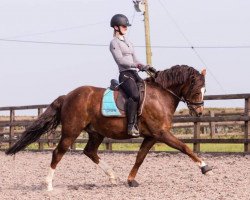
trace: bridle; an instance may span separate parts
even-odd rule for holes
[[[187,105],[188,109],[193,111],[197,116],[199,116],[198,111],[197,113],[196,109],[202,106],[204,106],[204,101],[197,102],[193,102],[189,100],[184,98],[183,96],[181,97],[180,97],[177,95],[172,91],[168,89],[166,90],[181,101],[185,103]]]
[[[192,111],[198,116],[199,116],[198,111],[197,113],[196,109],[202,106],[204,106],[204,101],[197,102],[193,102],[187,99],[182,96],[183,97],[180,97],[172,91],[169,89],[166,90],[181,101],[185,103],[190,111]],[[145,72],[150,76],[150,77],[155,78],[156,76],[157,75],[148,71]],[[190,87],[187,93],[187,94],[191,93],[192,87]]]

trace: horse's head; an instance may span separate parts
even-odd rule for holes
[[[201,73],[192,67],[184,65],[178,65],[172,67],[169,69],[163,71],[159,71],[153,81],[158,84],[163,88],[169,92],[179,100],[185,102],[189,109],[190,115],[194,115],[199,116],[202,114],[204,107],[204,101],[203,101],[205,90],[205,79],[206,69],[202,70]]]
[[[204,103],[203,98],[204,100],[204,94],[206,90],[205,87],[205,79],[206,71],[204,68],[200,73],[197,71],[191,75],[187,81],[183,86],[182,92],[182,96],[183,100],[187,105],[188,106],[190,115],[195,116],[201,116],[204,109]]]

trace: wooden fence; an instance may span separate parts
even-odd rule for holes
[[[196,152],[200,152],[200,144],[205,143],[216,143],[218,144],[223,143],[240,144],[244,144],[244,152],[250,152],[250,141],[249,137],[250,133],[250,94],[232,94],[230,95],[211,95],[205,96],[205,100],[224,100],[241,99],[245,101],[244,112],[240,113],[232,114],[226,114],[218,116],[211,112],[209,116],[194,117],[188,116],[174,116],[173,123],[174,121],[174,128],[176,123],[180,124],[183,123],[193,123],[193,138],[187,139],[180,139],[186,143],[193,143],[193,150]],[[18,127],[22,126],[26,127],[33,122],[29,120],[16,121],[15,111],[20,110],[37,109],[37,115],[42,114],[44,108],[45,108],[49,105],[30,105],[32,106],[4,107],[0,107],[0,111],[9,111],[9,121],[0,121],[0,127],[9,127],[8,132],[8,138],[0,137],[0,144],[8,142],[9,146],[16,142],[15,135],[15,131],[14,127]],[[224,122],[226,123],[231,122],[238,122],[243,123],[244,131],[244,137],[240,139],[214,139],[213,137],[215,130],[215,123],[221,123]],[[143,138],[134,138],[136,139],[121,140],[105,139],[103,143],[104,143],[107,151],[112,151],[112,144],[117,143],[141,143]],[[206,139],[201,139],[201,123],[208,123],[210,131],[210,138]],[[47,138],[44,137],[38,140],[39,150],[44,150],[44,143],[58,143],[59,139]],[[88,139],[77,139],[75,143],[86,143]],[[71,147],[75,150],[75,144]],[[186,125],[182,127],[186,127]]]

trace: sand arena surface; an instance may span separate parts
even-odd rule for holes
[[[213,173],[206,175],[202,175],[199,168],[193,162],[190,158],[182,154],[150,153],[146,158],[139,171],[136,180],[141,184],[136,188],[129,188],[126,183],[127,176],[134,163],[136,154],[107,153],[101,153],[100,157],[108,163],[113,168],[120,180],[117,186],[113,186],[109,183],[108,178],[103,171],[84,155],[77,153],[67,153],[57,167],[53,184],[55,190],[47,193],[44,183],[45,178],[47,174],[51,156],[51,152],[43,153],[22,152],[16,155],[15,160],[10,156],[6,156],[4,152],[0,152],[0,199],[26,199],[30,200],[37,199],[88,199],[117,200],[130,199],[134,200],[149,199],[162,199],[181,200],[186,199],[191,200],[198,199],[202,200],[206,199],[221,200],[228,199],[232,200],[245,199],[250,199],[250,155],[200,155],[207,163],[214,167]]]

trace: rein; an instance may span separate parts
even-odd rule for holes
[[[178,98],[178,99],[186,104],[187,104],[187,106],[189,109],[190,110],[194,111],[198,117],[198,114],[195,108],[194,109],[194,105],[196,108],[199,107],[200,107],[204,105],[204,101],[198,102],[192,102],[188,100],[183,97],[180,97],[177,95],[172,91],[168,89],[166,90],[174,96]]]
[[[204,101],[198,102],[192,102],[188,100],[183,97],[180,97],[177,95],[172,91],[168,89],[167,90],[168,92],[172,94],[172,95],[176,97],[181,101],[187,104],[187,106],[191,105],[192,106],[203,106],[204,105]]]

